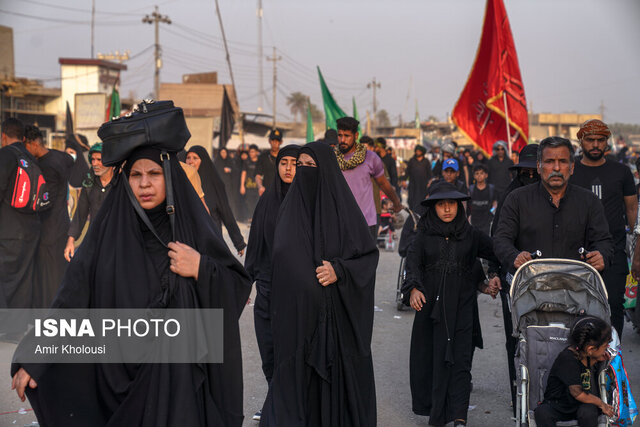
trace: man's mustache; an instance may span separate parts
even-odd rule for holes
[[[549,179],[556,177],[563,178],[563,179],[565,178],[563,174],[560,172],[554,172],[556,171],[552,172],[551,173],[548,178]]]

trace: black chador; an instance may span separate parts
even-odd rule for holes
[[[205,201],[216,226],[221,234],[222,232],[222,224],[224,224],[235,247],[239,251],[246,247],[244,240],[232,211],[227,195],[224,184],[205,148],[201,146],[194,146],[189,149],[188,153],[194,152],[201,160],[198,170],[204,194]]]
[[[477,257],[495,259],[490,238],[468,224],[462,202],[458,201],[457,217],[451,222],[445,223],[437,216],[433,200],[418,224],[418,231],[408,250],[407,261],[407,278],[402,290],[407,300],[413,287],[424,294],[426,301],[421,310],[416,312],[412,331],[410,357],[410,382],[412,397],[412,408],[415,414],[430,416],[430,424],[440,426],[457,419],[466,421],[470,393],[472,353],[476,301],[477,281],[474,277],[473,268]]]
[[[63,152],[51,149],[44,155],[37,160],[49,188],[52,204],[51,208],[41,213],[41,234],[36,258],[37,274],[34,288],[33,307],[38,308],[46,308],[50,305],[60,284],[65,271],[68,264],[64,257],[64,253],[70,221],[67,206],[68,183],[73,161],[71,156]]]
[[[373,367],[370,347],[372,335],[375,274],[379,255],[363,216],[338,166],[335,156],[330,147],[321,142],[313,142],[302,147],[300,154],[309,154],[315,161],[318,167],[298,166],[294,180],[283,202],[277,219],[273,251],[271,309],[275,359],[273,377],[262,415],[261,426],[376,426],[376,405]],[[339,280],[323,287],[316,276],[316,268],[323,265],[323,260],[331,263]]]
[[[271,331],[270,312],[271,269],[274,235],[278,211],[290,185],[282,181],[278,172],[278,165],[283,157],[298,157],[300,147],[296,145],[289,145],[280,149],[276,161],[274,182],[259,200],[252,219],[245,263],[245,267],[252,280],[256,282],[256,295],[254,309],[254,321],[257,341],[262,361],[262,368],[268,384],[273,374],[273,339]]]
[[[242,373],[238,319],[246,303],[250,290],[249,278],[243,268],[229,251],[175,157],[171,154],[171,174],[175,206],[175,239],[193,248],[201,254],[198,280],[178,276],[170,271],[168,251],[138,217],[123,185],[126,176],[123,172],[115,176],[115,184],[68,267],[60,289],[53,303],[54,308],[144,308],[149,307],[172,308],[224,308],[224,364],[145,364],[25,365],[25,369],[38,383],[37,389],[27,388],[27,395],[42,425],[61,426],[146,426],[150,427],[189,426],[240,426],[243,420]],[[162,204],[145,212],[164,243],[172,240],[170,222],[166,213],[166,206]],[[160,164],[159,150],[141,149],[129,157],[129,164],[140,158],[148,158]],[[20,366],[14,363],[12,376]]]

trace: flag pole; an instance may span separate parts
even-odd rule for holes
[[[505,119],[507,135],[508,151],[509,158],[511,158],[512,150],[512,144],[510,132],[509,119],[507,103],[507,95],[505,90],[503,90],[503,96],[505,115]]]

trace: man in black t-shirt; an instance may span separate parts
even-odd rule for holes
[[[614,244],[614,256],[611,266],[604,270],[602,275],[608,292],[609,303],[611,308],[611,322],[621,338],[624,322],[624,316],[623,309],[626,277],[629,272],[627,258],[625,252],[626,238],[625,227],[634,228],[637,215],[638,199],[636,194],[633,176],[629,168],[623,164],[608,160],[604,156],[607,141],[611,134],[606,124],[599,120],[589,120],[582,125],[577,135],[581,145],[583,154],[581,161],[576,163],[570,182],[592,191],[600,200],[603,206]]]
[[[269,137],[270,151],[260,154],[256,167],[256,183],[258,187],[258,193],[260,197],[274,182],[276,169],[276,160],[282,141],[282,133],[277,129],[275,129],[270,132]]]
[[[471,197],[469,204],[469,218],[472,225],[488,235],[490,231],[490,226],[493,219],[493,214],[497,206],[497,202],[494,185],[486,183],[488,175],[487,167],[480,163],[474,166],[473,175],[476,183],[470,186],[469,193]]]

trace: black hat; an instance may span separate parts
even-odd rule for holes
[[[457,200],[462,201],[471,199],[468,195],[462,193],[452,184],[445,181],[440,181],[442,182],[435,183],[430,191],[427,199],[422,201],[421,204],[425,206],[431,206],[440,200]]]
[[[358,131],[359,121],[355,119],[352,117],[343,117],[341,118],[336,120],[336,122],[338,129],[347,130],[354,132],[354,133]]]
[[[420,151],[424,154],[425,154],[427,150],[426,149],[424,146],[420,145],[416,145],[414,148],[414,152],[416,151]]]
[[[282,133],[281,131],[277,129],[273,129],[270,133],[268,138],[270,139],[268,140],[275,140],[282,141]]]
[[[329,145],[334,146],[338,144],[337,134],[336,130],[332,129],[327,129],[324,135],[324,142]]]
[[[530,168],[537,169],[537,156],[539,144],[533,144],[529,144],[522,148],[519,154],[519,162],[515,165],[508,169]]]

